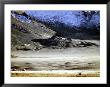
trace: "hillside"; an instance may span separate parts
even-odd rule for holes
[[[86,29],[75,27],[75,26],[71,28],[71,27],[64,24],[65,23],[58,22],[58,21],[53,23],[42,21],[33,17],[29,15],[24,11],[12,11],[11,14],[11,44],[12,50],[38,50],[42,48],[48,47],[51,48],[58,49],[70,47],[78,47],[95,46],[99,46],[99,44],[94,43],[86,41],[84,40],[92,40],[99,39],[100,31],[96,29]],[[73,28],[75,29],[72,29]]]
[[[33,20],[31,20],[31,23],[23,22],[18,19],[15,17],[11,16],[11,36],[12,48],[13,48],[18,45],[29,44],[31,44],[30,48],[31,47],[33,47],[31,46],[35,47],[35,45],[32,40],[35,39],[47,39],[51,37],[55,34],[55,33],[56,32],[46,27],[45,25]]]

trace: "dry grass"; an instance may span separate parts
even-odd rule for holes
[[[94,72],[96,73],[70,73],[72,74],[68,73],[64,73],[60,74],[56,73],[11,73],[11,77],[100,77],[100,73],[98,72]]]

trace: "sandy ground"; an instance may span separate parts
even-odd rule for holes
[[[100,73],[99,70],[92,70],[94,71],[90,70],[75,70],[69,71],[71,70],[67,71],[62,70],[64,71],[59,70],[61,71],[57,70],[59,71],[54,70],[56,71],[50,71],[52,72],[46,71],[38,71],[34,72],[30,71],[32,72],[28,72],[20,71],[21,72],[17,71],[12,71],[11,74],[12,77],[100,77]]]
[[[64,75],[65,76],[74,76],[76,72],[84,72],[83,75],[85,72],[90,75],[87,76],[91,76],[91,72],[92,72],[93,76],[97,76],[96,74],[97,72],[99,77],[100,67],[100,47],[93,46],[91,47],[79,47],[75,48],[59,49],[49,49],[45,48],[38,51],[15,51],[11,53],[15,56],[17,57],[15,58],[11,58],[11,67],[14,67],[14,71],[12,68],[12,76],[16,76],[15,73],[21,73],[20,75],[24,73],[27,74],[23,71],[30,72],[31,72],[32,75],[30,76],[39,76],[40,73],[40,76],[54,76],[59,73],[63,73]],[[65,73],[69,73],[69,75],[65,74]],[[45,73],[47,75],[44,75],[44,71]],[[74,75],[70,75],[70,74],[74,74]],[[54,75],[52,75],[53,73]],[[32,74],[33,73],[35,74]],[[51,72],[51,75],[50,74]]]

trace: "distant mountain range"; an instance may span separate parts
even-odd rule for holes
[[[82,11],[62,10],[43,10],[45,11],[41,10],[40,11],[38,10],[39,11],[35,10],[34,11],[32,10],[28,10],[24,12],[27,12],[25,13],[36,19],[43,22],[49,23],[53,25],[59,27],[57,26],[61,26],[61,24],[62,24],[69,27],[73,29],[81,28],[82,30],[82,28],[87,29],[95,29],[93,28],[97,29],[96,28],[100,29],[98,28],[100,25],[100,11],[83,11],[82,9]]]

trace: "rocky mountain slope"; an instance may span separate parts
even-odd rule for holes
[[[25,22],[23,22],[12,15],[14,14],[12,12],[11,21],[11,35],[12,49],[14,48],[15,50],[16,46],[18,46],[22,45],[23,49],[25,45],[26,46],[30,47],[28,48],[30,49],[35,49],[35,45],[37,44],[33,43],[33,41],[31,40],[36,39],[47,39],[51,37],[55,34],[55,31],[52,30],[48,28],[44,25],[40,23],[33,20],[31,20],[31,23]],[[17,14],[16,12],[16,15],[20,15],[24,16],[21,14]],[[29,46],[27,45],[31,45]]]
[[[60,25],[56,27],[54,24],[54,26],[50,23],[45,22],[38,20],[35,18],[29,15],[24,11],[12,11],[11,14],[11,44],[12,50],[38,50],[44,47],[55,49],[60,49],[70,47],[81,47],[94,46],[98,46],[98,44],[90,42],[83,40],[73,40],[76,39],[99,39],[99,30],[94,30],[96,29],[91,30],[77,29],[71,29],[66,25],[62,24],[64,23],[56,22]]]

